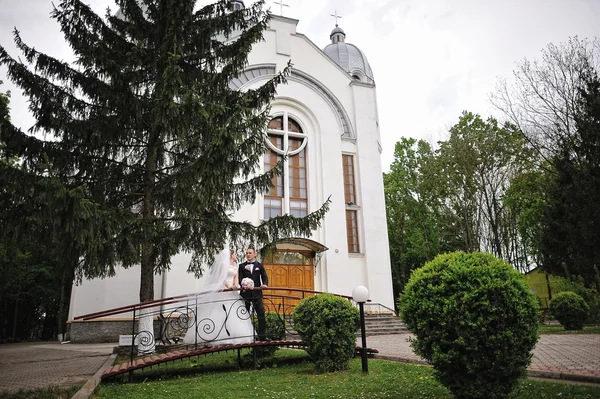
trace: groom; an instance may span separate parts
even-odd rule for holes
[[[268,282],[268,277],[266,272],[262,263],[256,261],[256,253],[253,247],[249,247],[246,251],[246,257],[247,261],[240,264],[239,266],[238,273],[239,284],[241,287],[242,279],[248,277],[252,279],[255,287],[267,288]],[[242,290],[241,295],[245,301],[245,307],[249,312],[251,302],[258,319],[258,337],[259,341],[266,341],[266,329],[264,305],[262,299],[263,295],[262,290]]]

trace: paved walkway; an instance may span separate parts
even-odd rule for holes
[[[68,386],[85,383],[101,368],[112,352],[116,344],[64,344],[54,343],[38,344],[8,344],[0,345],[0,392],[15,392],[21,389],[27,390],[47,387],[52,385],[61,386]]]
[[[102,367],[117,344],[66,344],[50,343],[48,344],[12,344],[0,345],[0,392],[14,392],[20,389],[30,389],[46,387],[52,385],[64,386],[84,383],[92,378]],[[593,382],[600,383],[600,335],[542,335],[534,350],[532,364],[528,371],[530,376]],[[408,342],[409,334],[367,336],[367,346],[378,349],[380,354],[375,357],[405,362],[426,363],[413,353]]]
[[[600,383],[600,334],[578,334],[548,335],[542,335],[534,349],[532,362],[528,370],[528,375],[534,377],[575,380]],[[411,363],[426,364],[424,360],[412,352],[408,340],[411,334],[398,334],[394,335],[367,336],[367,346],[378,350],[379,354],[374,357]]]

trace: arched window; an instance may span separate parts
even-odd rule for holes
[[[269,122],[267,131],[269,151],[265,154],[264,163],[265,171],[272,169],[285,154],[289,155],[284,163],[283,173],[273,178],[273,187],[264,196],[264,219],[289,213],[297,217],[307,216],[308,211],[308,202],[307,162],[306,151],[307,137],[300,124],[286,113],[276,117]]]
[[[355,69],[351,71],[351,75],[352,79],[360,82],[364,82],[364,74],[360,71]]]

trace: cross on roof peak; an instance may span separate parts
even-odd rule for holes
[[[279,0],[279,2],[275,1],[272,3],[279,5],[280,7],[280,15],[283,16],[283,7],[291,7],[287,4],[284,4],[283,0]]]

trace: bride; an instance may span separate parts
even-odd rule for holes
[[[225,249],[221,251],[215,260],[209,273],[206,277],[202,290],[197,294],[190,297],[188,301],[188,307],[197,315],[191,317],[188,325],[188,329],[183,340],[184,344],[220,345],[249,343],[253,341],[254,331],[249,314],[245,307],[245,303],[237,291],[223,291],[223,289],[237,289],[238,275],[237,257],[234,250]]]

